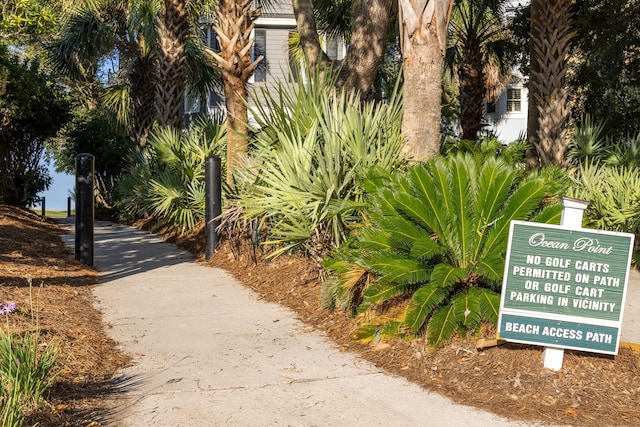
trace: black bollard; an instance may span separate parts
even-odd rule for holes
[[[71,217],[71,197],[68,197],[67,200],[67,217]]]
[[[89,266],[93,266],[94,214],[94,155],[84,153],[76,156],[75,162],[76,172],[76,205],[75,227],[76,231],[75,236],[75,259]]]
[[[44,219],[46,216],[46,199],[43,195],[41,198],[41,215]]]
[[[220,225],[220,216],[222,207],[221,186],[221,161],[220,157],[214,156],[206,157],[205,166],[205,191],[206,195],[205,204],[205,225],[206,247],[205,254],[207,260],[211,259],[218,245],[219,237],[217,229]]]

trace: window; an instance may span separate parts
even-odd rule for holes
[[[199,98],[197,95],[193,96],[191,96],[187,93],[185,93],[184,102],[184,109],[185,113],[198,113],[200,110],[200,103]]]
[[[252,50],[251,61],[253,61],[257,58],[262,55],[264,57],[259,64],[254,72],[254,82],[265,82],[267,74],[266,41],[266,29],[256,29],[254,32],[255,41]]]
[[[220,52],[221,48],[215,31],[211,28],[208,28],[207,31],[206,39],[207,45],[210,49],[217,53]]]
[[[507,88],[507,112],[521,112],[522,108],[521,99],[521,88]]]

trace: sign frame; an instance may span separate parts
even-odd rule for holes
[[[501,296],[498,324],[498,336],[506,341],[563,349],[569,349],[614,355],[619,352],[620,332],[624,312],[634,240],[634,234],[582,228],[569,228],[557,225],[522,221],[512,221],[510,227]],[[562,236],[568,240],[580,236],[592,236],[594,241],[599,239],[625,241],[619,245],[624,251],[613,268],[610,264],[593,262],[594,271],[606,265],[606,276],[602,275],[601,280],[608,279],[610,284],[612,280],[615,285],[584,286],[586,282],[575,282],[576,274],[567,271],[569,265],[581,256],[573,256],[582,251],[561,242],[533,240],[533,233],[527,242],[531,246],[540,242],[549,253],[543,264],[541,256],[525,256],[531,268],[522,267],[522,253],[514,253],[514,234],[516,229],[544,235],[547,230],[555,236]],[[575,290],[584,288],[602,297],[607,289],[612,290],[606,294],[610,302],[593,300],[589,297],[560,300],[563,289],[568,296],[571,289]],[[543,283],[527,279],[528,291],[523,290],[520,278],[514,278],[514,271],[526,277],[526,272],[541,276],[540,282],[551,277],[552,281]],[[595,310],[601,318],[582,314],[579,305],[609,308],[610,312]],[[507,299],[509,292],[524,301],[517,304],[511,303],[512,299]],[[575,311],[571,309],[570,301],[575,305],[578,299],[578,307]],[[615,332],[615,340],[611,335],[602,331]],[[588,255],[592,258],[598,254],[604,257],[606,253]],[[537,248],[531,251],[539,254],[541,249]],[[547,298],[539,305],[540,298]],[[535,302],[528,306],[529,299]],[[541,284],[545,293],[540,291]],[[587,336],[591,338],[591,342],[587,341]],[[603,346],[600,340],[606,341]],[[620,265],[624,259],[624,267]],[[612,273],[617,279],[611,278]]]

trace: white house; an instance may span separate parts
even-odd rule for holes
[[[262,10],[261,16],[256,23],[254,31],[255,42],[252,52],[253,57],[263,55],[264,59],[249,81],[258,93],[261,87],[273,87],[280,81],[297,77],[289,55],[288,40],[291,33],[297,31],[291,0],[274,0],[269,8]],[[517,73],[517,78],[507,88],[495,103],[486,105],[486,129],[492,132],[504,143],[511,142],[526,134],[527,123],[528,93],[524,84],[525,78]],[[224,99],[221,93],[210,92],[205,99],[186,99],[185,106],[186,121],[188,122],[199,113],[215,114],[224,111]],[[345,56],[348,46],[337,40],[327,40],[325,47],[328,56],[333,59],[341,59]],[[208,46],[215,50],[219,50],[214,31],[209,27],[204,34]],[[507,1],[507,13],[513,14],[524,5],[528,4],[528,0]]]
[[[514,78],[512,83],[508,85],[504,92],[499,97],[496,102],[486,105],[486,111],[485,120],[487,125],[486,129],[496,135],[499,140],[505,143],[513,142],[515,140],[526,136],[527,126],[528,98],[528,91],[525,85],[527,77],[522,75],[518,70],[514,70]],[[529,4],[529,0],[512,0],[505,3],[507,19],[511,17],[522,8]]]

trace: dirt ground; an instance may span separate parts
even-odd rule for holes
[[[100,313],[94,309],[91,288],[97,281],[96,272],[73,260],[73,252],[63,244],[60,237],[63,231],[55,225],[45,222],[31,212],[0,204],[0,302],[15,301],[19,310],[0,318],[3,329],[7,330],[7,321],[13,335],[37,327],[41,332],[42,345],[60,345],[58,369],[59,374],[52,387],[47,404],[27,417],[25,425],[65,427],[104,426],[110,410],[103,405],[104,396],[113,391],[113,381],[119,369],[129,363],[129,359],[117,350],[116,343],[106,337]]]
[[[447,396],[457,402],[481,408],[509,418],[555,424],[587,426],[617,425],[640,426],[640,355],[624,347],[616,357],[567,351],[561,372],[552,372],[541,367],[541,348],[511,344],[476,351],[474,343],[455,339],[438,351],[428,350],[423,340],[408,342],[397,340],[370,345],[358,343],[352,339],[353,321],[342,312],[328,313],[319,302],[320,281],[316,262],[286,256],[269,262],[249,248],[224,241],[209,264],[223,268],[267,300],[279,303],[293,309],[302,321],[326,333],[345,351],[351,351],[393,374],[404,377],[427,389]],[[40,220],[35,214],[0,205],[0,301],[17,301],[20,313],[9,315],[10,327],[18,331],[30,327],[35,317],[45,342],[61,342],[60,373],[51,391],[48,405],[30,416],[28,425],[51,426],[108,426],[109,410],[101,402],[105,395],[115,392],[118,369],[130,362],[105,335],[99,314],[92,306],[91,286],[97,281],[96,273],[73,260],[72,252],[61,243],[59,227]],[[201,231],[192,235],[168,239],[192,252],[200,262],[204,262],[204,239]]]

